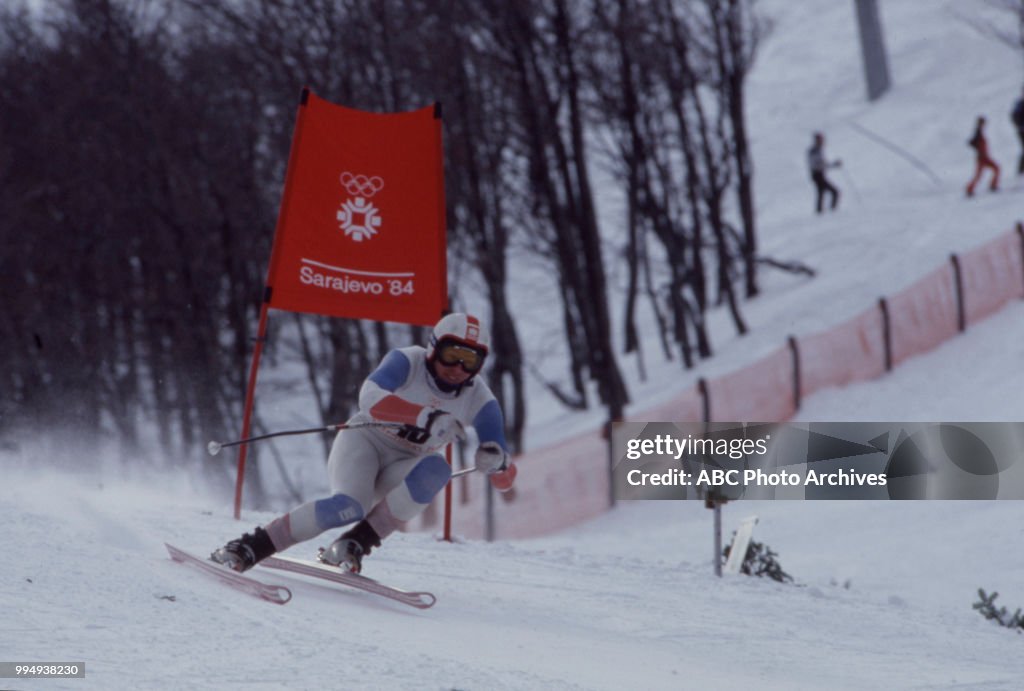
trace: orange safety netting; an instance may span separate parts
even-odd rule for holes
[[[707,386],[710,400],[710,416],[712,421],[743,421],[774,422],[787,420],[793,416],[795,410],[792,355],[788,347],[783,347],[741,369],[708,382]]]
[[[520,468],[514,495],[494,495],[495,536],[502,538],[532,537],[560,529],[602,513],[608,508],[610,491],[607,442],[599,433],[587,433],[517,457]],[[885,350],[883,312],[877,305],[827,330],[798,338],[801,398],[825,388],[873,379],[885,373]],[[727,422],[781,422],[794,417],[793,364],[791,348],[784,346],[749,365],[707,382],[711,420]],[[892,365],[931,349],[960,332],[955,272],[950,262],[935,270],[888,299]],[[980,320],[1013,299],[1024,296],[1024,259],[1020,235],[1012,231],[960,257],[964,309],[967,325]],[[629,420],[674,422],[703,421],[704,400],[696,386],[665,403],[630,415]],[[472,476],[460,481],[471,485],[468,499],[455,514],[456,533],[479,538],[484,534],[484,484]]]
[[[801,375],[801,396],[805,397],[828,387],[844,386],[852,382],[873,379],[885,372],[885,363],[883,324],[880,309],[875,306],[827,330],[798,339]]]
[[[628,420],[637,421],[682,422],[703,422],[703,398],[698,389],[694,387],[666,402],[657,406],[639,411],[626,417]]]
[[[888,300],[891,329],[892,360],[895,365],[912,356],[928,351],[958,333],[958,309],[952,265],[947,264],[931,272]]]
[[[503,539],[534,537],[589,519],[607,510],[610,500],[610,476],[608,444],[600,434],[592,433],[578,436],[547,447],[539,448],[515,459],[520,469],[512,494],[494,493],[494,537]],[[457,482],[466,482],[471,489],[469,500],[454,511],[453,530],[455,534],[477,539],[484,536],[485,526],[486,483],[474,473]]]
[[[1015,232],[1011,232],[965,254],[960,259],[967,323],[974,323],[993,313],[1010,300],[1021,297],[1024,292],[1024,259],[1021,255],[1021,239]]]

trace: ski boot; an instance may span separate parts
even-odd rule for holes
[[[265,530],[261,527],[257,527],[252,534],[246,533],[241,538],[229,541],[226,545],[215,550],[210,556],[211,560],[226,566],[237,572],[244,572],[251,568],[258,562],[277,551]]]
[[[349,573],[357,574],[361,573],[362,558],[369,555],[374,547],[379,547],[381,543],[378,535],[369,523],[364,520],[342,535],[326,549],[321,549],[317,558],[323,563],[335,566]]]

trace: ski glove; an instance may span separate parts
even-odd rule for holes
[[[492,474],[488,478],[492,486],[498,491],[504,493],[511,490],[517,474],[517,466],[513,463],[509,463],[507,469]]]
[[[474,461],[476,470],[487,475],[491,475],[504,471],[508,468],[509,460],[509,456],[497,442],[491,441],[481,443],[476,452]]]
[[[431,446],[443,447],[458,438],[462,440],[466,438],[465,432],[461,424],[454,415],[445,411],[430,407],[424,407],[417,418],[417,425],[428,432]]]

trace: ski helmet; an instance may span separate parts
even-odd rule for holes
[[[439,347],[448,344],[456,344],[477,352],[480,356],[480,364],[471,372],[474,374],[479,371],[489,351],[490,335],[483,323],[476,316],[457,312],[445,316],[434,326],[427,350],[427,360],[433,362],[438,353]]]

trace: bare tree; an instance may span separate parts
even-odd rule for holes
[[[743,233],[741,249],[744,267],[746,297],[755,297],[759,292],[757,277],[757,243],[753,191],[753,168],[746,129],[744,88],[746,77],[752,67],[755,53],[768,25],[753,11],[754,0],[705,0],[707,19],[707,33],[712,39],[711,50],[715,72],[714,82],[728,116],[728,121],[731,131],[728,141],[737,177],[735,191],[740,211]]]
[[[625,266],[624,345],[645,372],[641,306],[653,313],[664,358],[678,350],[685,367],[712,353],[706,315],[715,302],[726,305],[740,334],[746,329],[740,309],[742,296],[757,293],[757,254],[750,156],[744,119],[744,84],[763,25],[753,13],[753,0],[705,0],[698,4],[634,0],[500,2],[496,0],[240,0],[231,4],[186,0],[170,5],[149,0],[50,0],[46,25],[35,24],[26,8],[0,9],[0,238],[6,243],[0,266],[22,289],[0,319],[4,364],[0,425],[55,417],[85,432],[110,427],[131,444],[148,415],[165,443],[187,449],[237,429],[247,381],[246,373],[300,87],[306,85],[333,101],[372,111],[401,111],[433,102],[443,103],[453,308],[479,304],[458,283],[468,271],[483,289],[494,336],[490,383],[505,407],[511,444],[521,449],[527,412],[523,372],[536,370],[526,362],[509,302],[509,248],[527,247],[551,264],[564,335],[569,386],[544,382],[570,408],[586,408],[595,392],[611,418],[621,417],[629,395],[615,355],[607,267]],[[323,422],[336,422],[352,413],[364,375],[398,338],[423,339],[423,329],[297,314],[272,324],[267,355],[299,359]],[[600,140],[609,142],[599,154],[621,183],[627,203],[620,240],[598,219],[591,170]]]
[[[585,401],[584,371],[595,386],[612,419],[621,418],[628,396],[612,347],[604,262],[587,161],[580,47],[584,25],[577,8],[561,0],[550,5],[539,3],[481,3],[476,16],[495,64],[503,69],[503,80],[514,92],[514,144],[526,163],[527,181],[533,202],[529,210],[536,223],[544,219],[538,230],[557,269],[572,373],[578,396]]]

